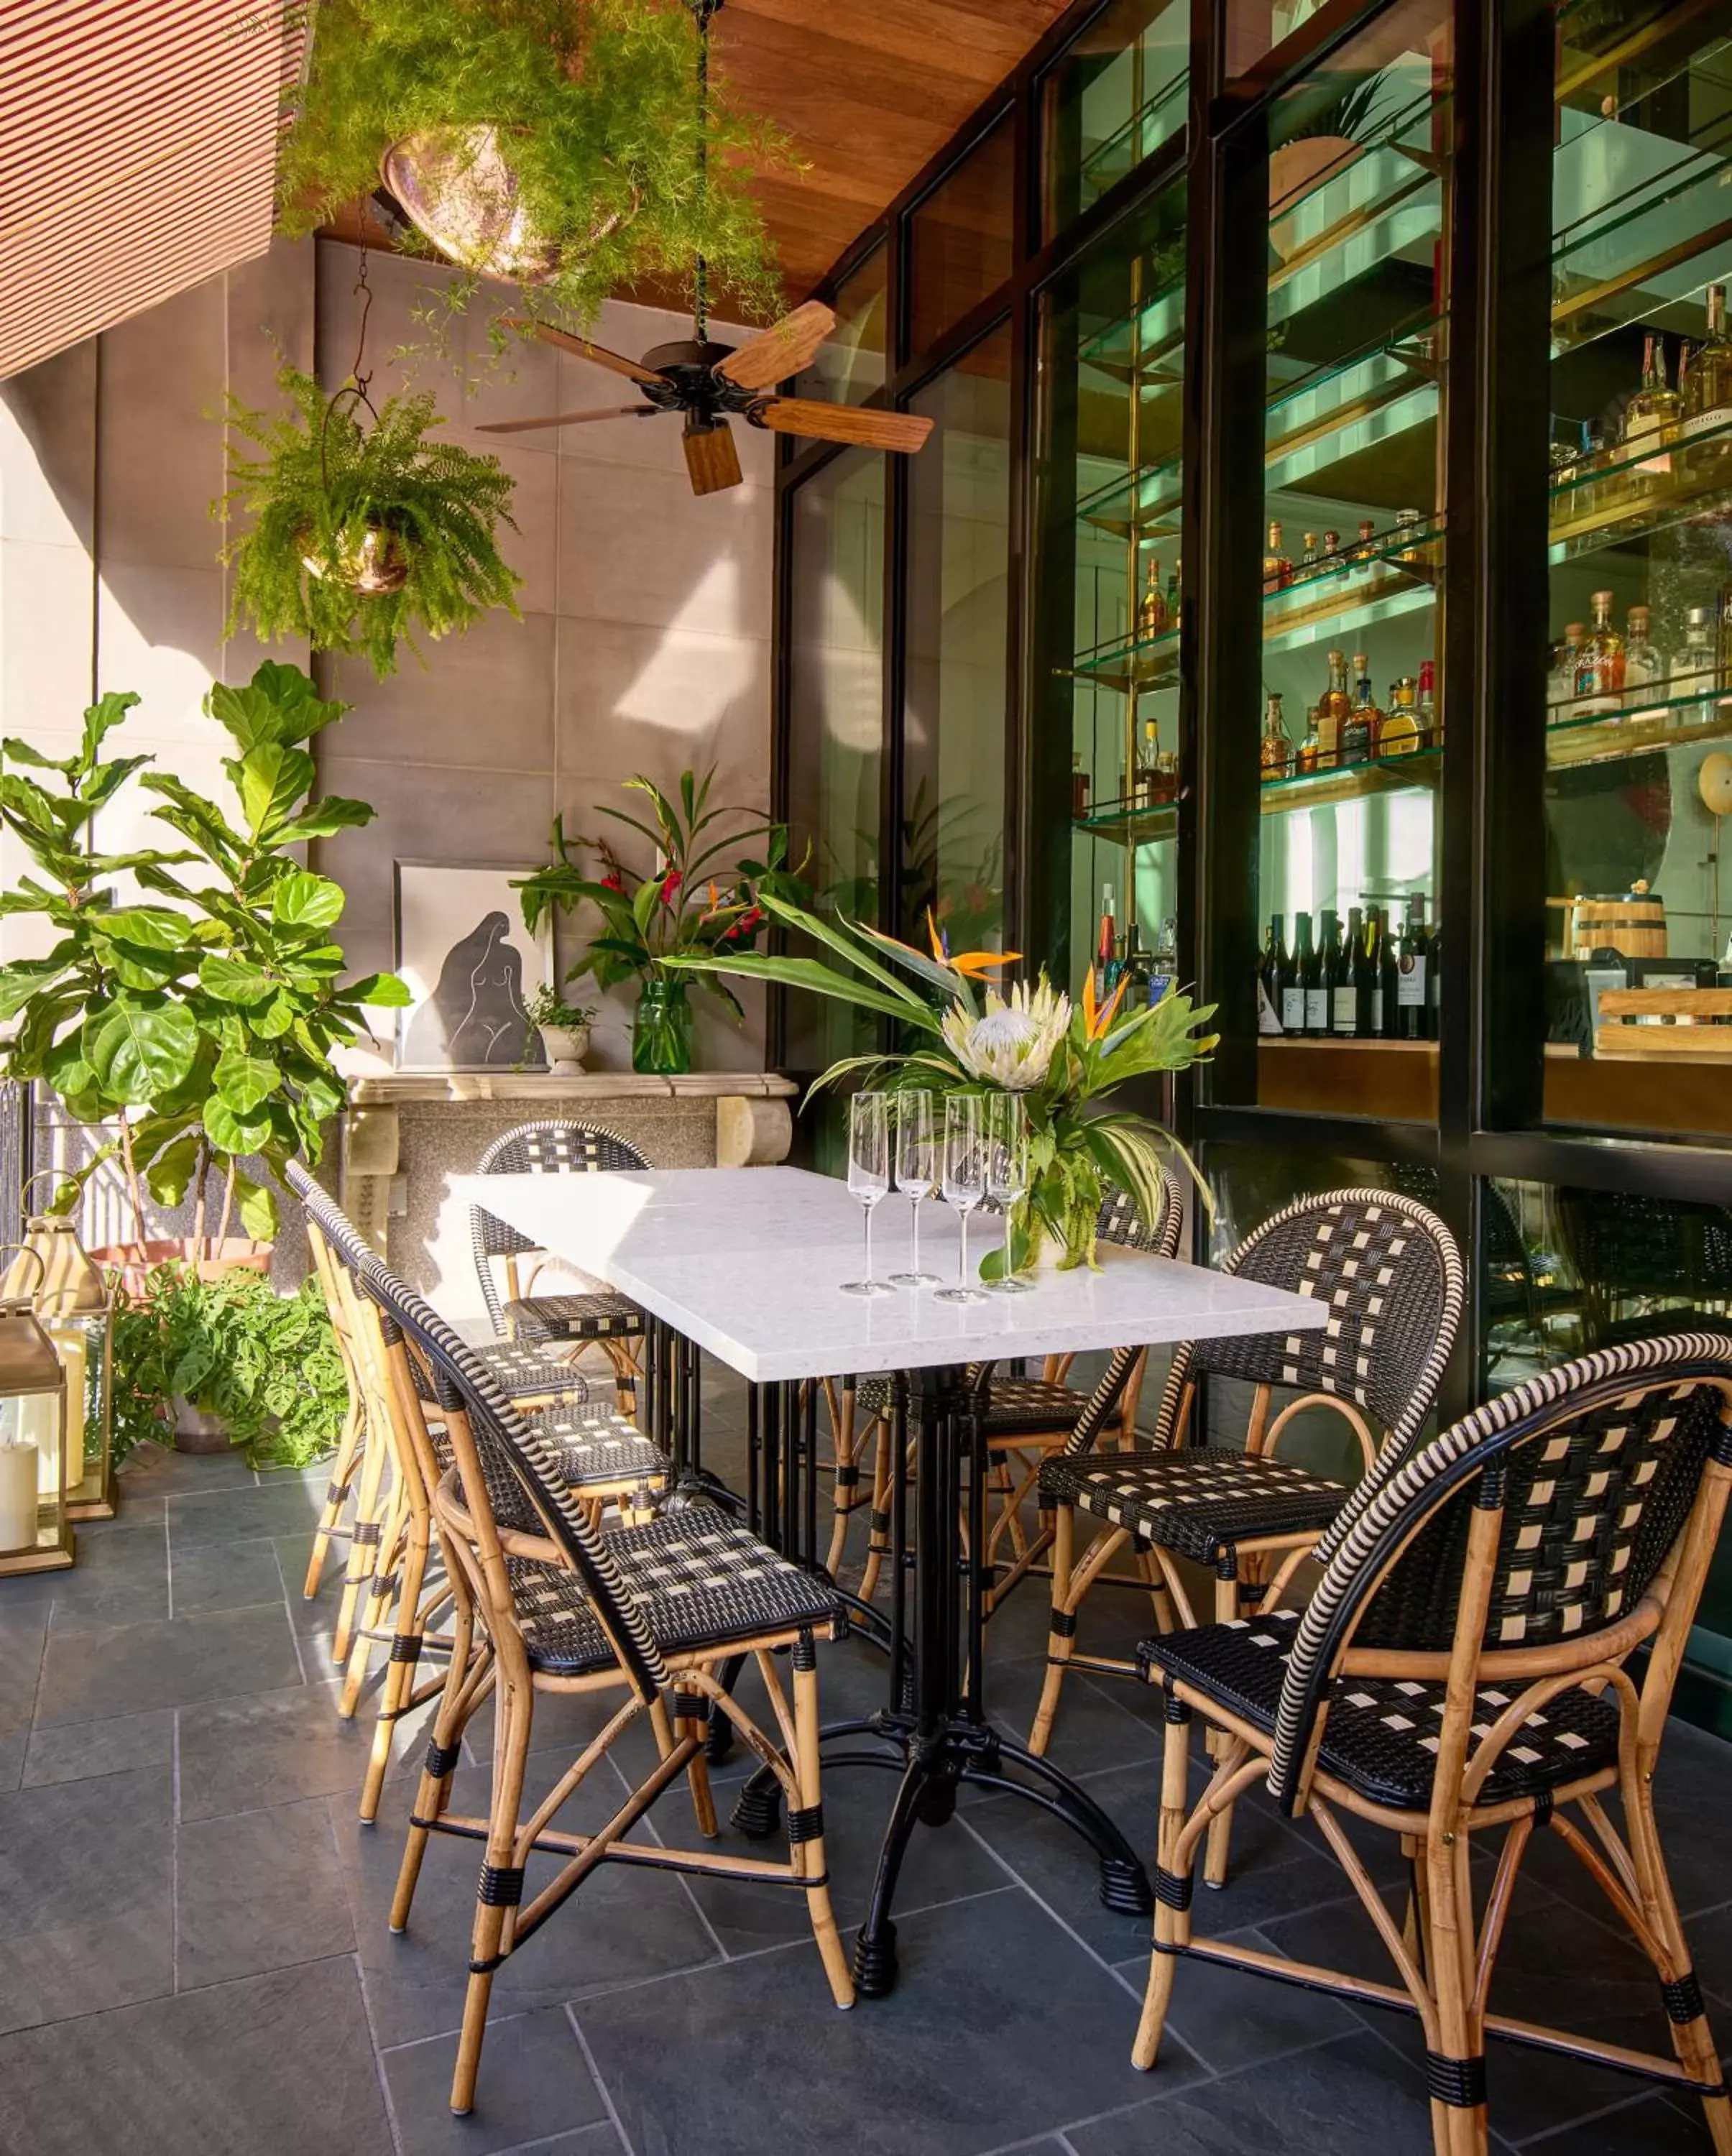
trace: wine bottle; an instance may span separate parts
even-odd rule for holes
[[[1281,1015],[1282,983],[1287,960],[1283,947],[1283,916],[1278,913],[1272,916],[1261,959],[1258,977],[1258,1033],[1262,1035],[1279,1035],[1283,1030]]]
[[[1355,1035],[1361,1039],[1377,1039],[1382,1030],[1381,926],[1377,907],[1366,908],[1363,928],[1354,953]]]
[[[1375,1008],[1378,1038],[1385,1040],[1398,1037],[1397,1018],[1400,978],[1397,940],[1391,916],[1386,910],[1380,912],[1379,994]]]
[[[1307,990],[1307,1034],[1328,1039],[1333,1032],[1334,993],[1340,968],[1340,937],[1339,915],[1332,909],[1322,909],[1320,914],[1314,990]]]
[[[1427,981],[1428,941],[1424,925],[1424,900],[1417,894],[1407,898],[1406,921],[1401,937],[1396,985],[1395,1037],[1405,1040],[1425,1040],[1428,1007]]]
[[[1305,1031],[1304,987],[1302,976],[1310,947],[1310,924],[1308,916],[1302,914],[1296,916],[1294,944],[1291,952],[1283,956],[1279,978],[1279,992],[1277,1006],[1283,1034],[1300,1036]],[[1278,926],[1281,916],[1274,917]]]
[[[1433,928],[1429,937],[1426,968],[1426,1039],[1435,1041],[1440,1038],[1441,972],[1441,929]]]
[[[1338,1038],[1354,1038],[1357,1033],[1357,1007],[1358,982],[1356,954],[1363,931],[1361,908],[1351,907],[1344,942],[1339,918],[1335,928],[1335,976],[1332,995],[1332,1034]]]
[[[1319,968],[1320,955],[1313,940],[1311,916],[1303,913],[1296,916],[1299,981],[1302,999],[1302,1022],[1298,1030],[1307,1036],[1327,1031],[1326,1009],[1323,1003]]]

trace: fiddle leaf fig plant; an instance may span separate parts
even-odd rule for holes
[[[87,711],[79,752],[55,761],[16,738],[0,741],[0,818],[38,868],[0,896],[0,916],[39,916],[55,937],[46,955],[0,966],[0,1022],[15,1025],[0,1058],[6,1075],[45,1081],[78,1122],[117,1125],[118,1136],[56,1192],[66,1210],[95,1166],[119,1152],[139,1238],[145,1235],[146,1196],[171,1209],[194,1194],[196,1240],[222,1239],[234,1213],[249,1235],[268,1241],[277,1227],[275,1194],[240,1163],[260,1160],[276,1176],[294,1152],[316,1162],[326,1124],[345,1099],[331,1051],[365,1034],[367,1008],[406,1004],[408,989],[392,974],[346,981],[343,953],[331,935],[344,907],[340,886],[304,867],[289,849],[371,821],[369,805],[339,797],[312,798],[316,769],[306,742],[344,712],[296,668],[265,662],[246,686],[213,685],[203,708],[227,732],[236,752],[223,766],[239,804],[238,819],[144,756],[104,759],[104,742],[140,700],[112,693]],[[133,783],[158,797],[152,813],[182,844],[103,853],[90,844],[95,816]],[[205,1194],[213,1168],[224,1178],[219,1219],[208,1219]]]

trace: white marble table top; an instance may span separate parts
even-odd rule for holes
[[[938,1301],[931,1288],[866,1299],[839,1292],[862,1273],[862,1212],[840,1181],[788,1167],[452,1178],[451,1195],[481,1205],[543,1250],[606,1281],[754,1383],[1225,1337],[1322,1329],[1325,1307],[1295,1293],[1102,1245],[1100,1270],[1041,1276],[1028,1295],[991,1295],[969,1305]],[[879,1277],[908,1265],[910,1207],[895,1195],[879,1205],[874,1224],[875,1267]],[[922,1264],[952,1283],[959,1260],[956,1216],[934,1199],[922,1207]],[[994,1245],[1002,1224],[977,1214],[970,1222],[970,1259]]]

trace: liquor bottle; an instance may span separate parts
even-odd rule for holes
[[[1102,911],[1097,943],[1094,988],[1097,1005],[1104,1002],[1110,993],[1117,968],[1117,934],[1113,885],[1109,882],[1102,886]]]
[[[1296,929],[1298,937],[1299,978],[1303,998],[1303,1023],[1301,1029],[1307,1037],[1327,1032],[1327,1006],[1324,1002],[1321,973],[1321,952],[1313,940],[1311,916],[1302,914],[1296,917]]]
[[[1416,685],[1413,676],[1402,675],[1390,686],[1390,704],[1379,733],[1376,754],[1383,757],[1413,753],[1425,745],[1422,726],[1416,702]]]
[[[1417,704],[1422,747],[1441,747],[1442,738],[1442,715],[1436,697],[1436,661],[1429,659],[1421,662],[1418,683]]]
[[[1391,1039],[1398,1036],[1397,1016],[1400,979],[1398,941],[1389,911],[1379,911],[1379,992],[1375,1009],[1378,1039]]]
[[[1326,529],[1323,535],[1322,547],[1323,562],[1332,569],[1338,569],[1342,566],[1340,559],[1341,542],[1339,532],[1332,529]]]
[[[1160,578],[1160,564],[1158,557],[1151,556],[1149,562],[1146,582],[1138,609],[1137,632],[1139,639],[1149,639],[1160,636],[1168,626],[1167,608]]]
[[[1440,1014],[1442,973],[1441,955],[1442,930],[1435,927],[1430,933],[1426,956],[1426,1012],[1425,1039],[1434,1041],[1440,1038]]]
[[[1272,916],[1258,969],[1258,1004],[1257,1029],[1260,1035],[1279,1035],[1283,1030],[1281,1014],[1282,980],[1288,961],[1283,946],[1283,916],[1278,913]]]
[[[1711,283],[1707,289],[1707,334],[1692,362],[1688,406],[1682,429],[1684,439],[1694,444],[1696,439],[1732,425],[1732,341],[1726,331],[1726,285]],[[1692,468],[1721,459],[1732,444],[1722,440],[1711,440],[1690,449]]]
[[[1311,925],[1308,915],[1296,915],[1294,944],[1291,953],[1283,956],[1278,983],[1277,1008],[1283,1034],[1301,1035],[1305,1032],[1305,993],[1303,976],[1309,960],[1311,947]]]
[[[1578,714],[1615,712],[1621,708],[1624,683],[1625,641],[1612,625],[1613,593],[1608,590],[1592,594],[1593,623],[1578,651],[1575,662],[1575,702]]]
[[[1123,964],[1123,975],[1125,984],[1123,1008],[1127,1012],[1146,1004],[1149,1001],[1150,966],[1138,941],[1134,918],[1128,930]]]
[[[1314,986],[1307,988],[1307,1033],[1316,1037],[1329,1037],[1334,1030],[1334,993],[1340,971],[1341,959],[1339,918],[1333,909],[1321,909],[1319,917],[1319,932],[1314,974]]]
[[[1377,753],[1383,714],[1375,705],[1365,654],[1354,656],[1356,686],[1353,708],[1339,730],[1337,761],[1342,767],[1370,762]]]
[[[1282,527],[1277,520],[1271,520],[1267,532],[1267,547],[1263,561],[1263,589],[1267,594],[1284,588],[1292,582],[1293,563],[1282,548]]]
[[[1172,987],[1177,973],[1177,919],[1169,914],[1159,922],[1151,959],[1148,1001],[1151,1007],[1159,1004]]]
[[[1381,1032],[1381,936],[1378,910],[1375,907],[1368,907],[1354,947],[1354,1031],[1357,1039],[1376,1039]]]
[[[1695,695],[1701,699],[1698,706],[1680,710],[1678,715],[1681,721],[1705,721],[1712,716],[1718,683],[1710,608],[1698,607],[1688,610],[1685,645],[1673,655],[1668,670],[1668,689],[1673,699]]]
[[[1363,939],[1363,917],[1360,907],[1351,907],[1344,942],[1338,940],[1337,969],[1332,998],[1332,1034],[1338,1038],[1355,1038],[1358,1033],[1359,952]]]
[[[1176,564],[1168,578],[1165,595],[1168,629],[1175,633],[1180,629],[1182,622],[1181,567]]]
[[[1147,809],[1156,805],[1158,796],[1158,778],[1159,758],[1157,723],[1153,718],[1144,721],[1142,737],[1137,751],[1135,781],[1135,798],[1138,807]]]
[[[1340,734],[1353,710],[1344,653],[1333,649],[1328,654],[1329,684],[1317,707],[1318,730],[1322,747],[1318,767],[1330,767],[1339,761]]]
[[[1395,520],[1396,532],[1404,542],[1391,558],[1405,564],[1417,564],[1423,560],[1423,548],[1416,542],[1421,522],[1421,513],[1416,508],[1407,507],[1397,511]]]
[[[1323,749],[1319,723],[1319,710],[1316,705],[1308,709],[1307,731],[1294,753],[1294,767],[1297,774],[1313,773],[1322,767]]]
[[[1555,723],[1575,717],[1576,665],[1586,633],[1586,624],[1575,621],[1566,625],[1561,643],[1554,647],[1547,686],[1548,722]]]
[[[1403,1040],[1425,1040],[1428,1006],[1426,975],[1429,947],[1424,924],[1424,900],[1415,894],[1407,899],[1406,923],[1402,932],[1397,969],[1394,1036]]]
[[[1320,558],[1317,535],[1314,531],[1308,531],[1303,534],[1303,545],[1300,565],[1304,571],[1312,572],[1317,567]]]
[[[1641,386],[1627,403],[1623,418],[1623,444],[1632,451],[1659,447],[1675,435],[1679,414],[1678,396],[1668,384],[1663,341],[1652,331],[1646,336]]]
[[[1292,771],[1294,756],[1293,747],[1282,717],[1281,693],[1271,691],[1267,697],[1259,757],[1262,782],[1266,783],[1289,776]]]
[[[1666,692],[1666,670],[1664,660],[1652,641],[1650,608],[1645,606],[1632,606],[1627,615],[1624,677],[1626,701],[1635,716],[1643,715],[1657,703],[1663,703]]]
[[[1082,767],[1082,757],[1081,750],[1073,752],[1072,778],[1072,813],[1073,819],[1080,819],[1087,817],[1089,812],[1090,783],[1089,773]]]
[[[1369,566],[1376,552],[1375,521],[1368,518],[1361,521],[1358,529],[1358,538],[1351,553],[1351,559],[1357,563]]]

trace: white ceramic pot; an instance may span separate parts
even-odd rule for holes
[[[582,1059],[587,1052],[590,1040],[590,1029],[587,1025],[569,1029],[543,1024],[539,1029],[551,1072],[574,1072],[583,1069]]]

